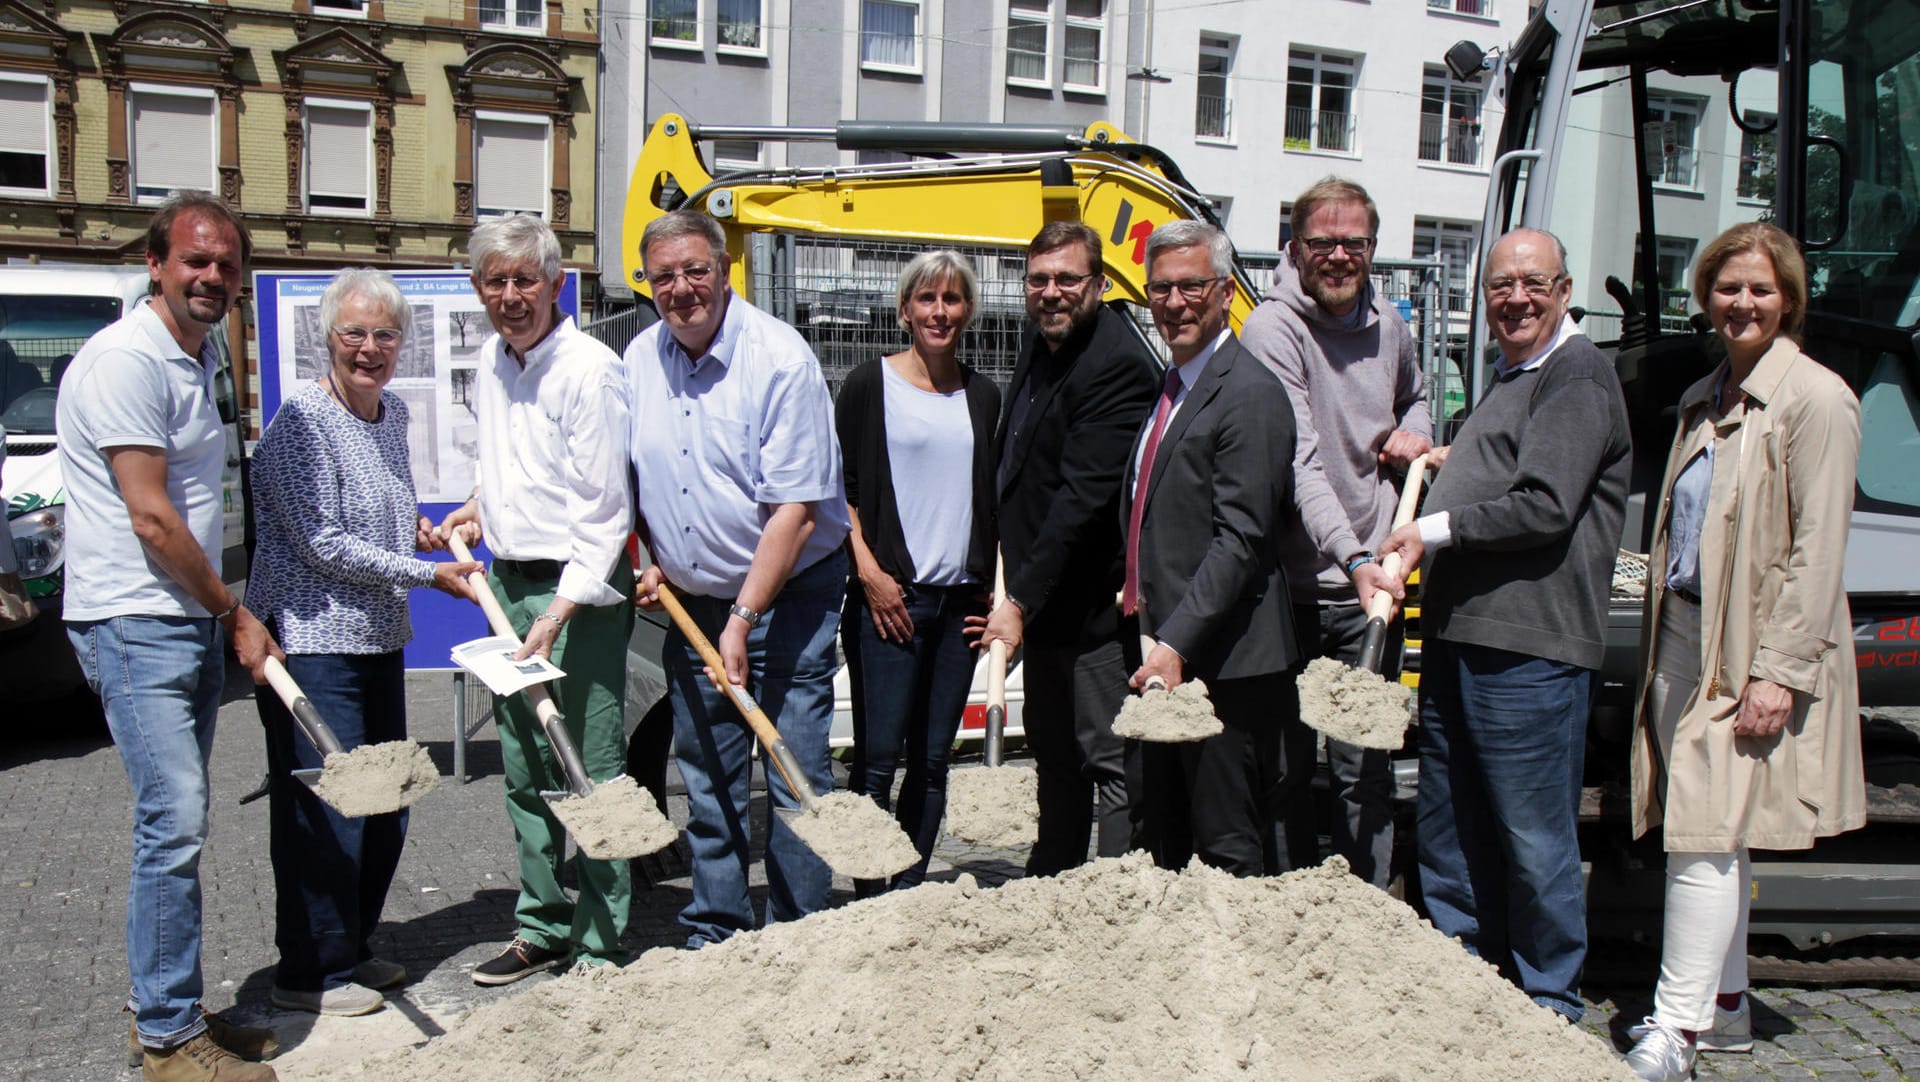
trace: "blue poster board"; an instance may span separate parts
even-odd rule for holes
[[[388,388],[408,401],[414,481],[423,513],[436,522],[463,503],[476,478],[477,425],[470,406],[482,345],[492,332],[465,270],[394,272],[393,277],[414,309],[414,321]],[[328,273],[258,272],[254,275],[261,393],[261,430],[267,427],[289,389],[319,375],[325,362],[325,336],[318,319],[318,301],[332,275]],[[431,589],[416,589],[409,599],[414,638],[403,653],[408,670],[448,670],[452,646],[488,634],[486,619],[477,606]],[[558,302],[563,313],[578,318],[580,293],[578,273],[569,270]],[[491,560],[483,544],[475,559]]]

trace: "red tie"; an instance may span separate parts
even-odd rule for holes
[[[1138,611],[1139,587],[1139,542],[1146,494],[1157,450],[1173,405],[1182,385],[1178,367],[1170,366],[1167,371],[1163,393],[1159,400],[1154,419],[1146,439],[1134,485],[1126,538],[1122,608],[1125,614],[1131,615]]]

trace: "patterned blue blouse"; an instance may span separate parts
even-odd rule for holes
[[[252,478],[257,545],[245,603],[260,620],[276,622],[279,644],[291,654],[371,654],[399,650],[411,637],[408,590],[432,585],[434,563],[414,555],[418,511],[409,458],[407,408],[400,396],[382,391],[380,419],[369,423],[350,412],[317,384],[309,383],[283,402],[253,453]]]

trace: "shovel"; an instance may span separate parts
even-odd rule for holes
[[[997,847],[1010,847],[1037,842],[1038,805],[1036,772],[1003,766],[1006,702],[1005,687],[1010,654],[1005,642],[997,639],[989,646],[984,766],[954,772],[948,781],[948,831],[965,841]],[[996,602],[1005,597],[1004,561],[997,558],[994,592]]]
[[[1368,622],[1364,631],[1357,666],[1378,674],[1383,659],[1388,618],[1394,599],[1384,591],[1376,591],[1368,608]],[[1396,529],[1412,521],[1425,478],[1428,456],[1423,454],[1411,463],[1391,527]],[[1383,562],[1382,569],[1389,578],[1399,578],[1402,568],[1402,556],[1396,552],[1388,555]]]
[[[1114,724],[1115,733],[1125,738],[1155,743],[1190,743],[1207,739],[1224,731],[1224,726],[1215,715],[1203,681],[1187,678],[1178,688],[1169,689],[1164,678],[1155,675],[1148,678],[1139,694],[1126,697]],[[1159,643],[1154,637],[1141,631],[1140,647],[1143,663]],[[1140,628],[1149,626],[1144,602],[1142,598],[1136,610]]]
[[[799,805],[798,809],[774,808],[775,814],[817,855],[835,871],[855,879],[883,879],[914,865],[919,855],[903,831],[872,800],[850,793],[816,794],[803,769],[769,717],[745,689],[727,681],[724,660],[669,586],[662,582],[656,593],[682,635],[692,644],[706,666],[721,679],[726,697],[744,719]]]
[[[425,750],[408,740],[367,746],[347,752],[335,734],[278,659],[268,657],[263,674],[295,720],[296,725],[321,755],[323,767],[295,769],[289,773],[342,815],[355,818],[397,811],[414,803],[432,789],[439,776]]]
[[[298,727],[319,753],[323,762],[330,756],[345,753],[342,744],[279,660],[270,656],[264,665],[267,682],[289,710]],[[291,771],[291,775],[311,789],[316,788],[325,768],[304,768]]]

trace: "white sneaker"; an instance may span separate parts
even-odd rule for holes
[[[381,992],[350,982],[324,991],[301,991],[284,989],[276,986],[270,990],[270,1002],[276,1007],[287,1010],[334,1016],[358,1016],[380,1010],[384,1005],[384,997]]]
[[[1649,1015],[1642,1024],[1627,1031],[1637,1042],[1625,1058],[1637,1078],[1645,1082],[1683,1082],[1692,1078],[1696,1052],[1693,1044],[1678,1030],[1657,1022]]]
[[[1727,1011],[1716,1005],[1712,1029],[1700,1034],[1696,1044],[1700,1051],[1726,1052],[1751,1052],[1753,1045],[1750,1000],[1748,996],[1742,995],[1740,1005],[1737,1010]]]

